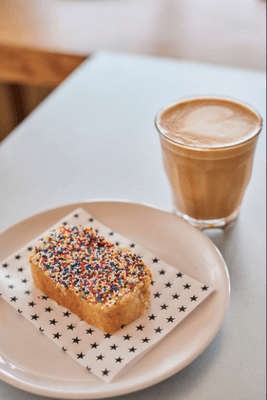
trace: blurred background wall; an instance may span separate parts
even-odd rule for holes
[[[128,52],[219,64],[237,67],[265,70],[266,41],[265,36],[266,3],[262,0],[0,0],[0,142],[19,123],[57,86],[84,60],[97,50],[104,50]]]

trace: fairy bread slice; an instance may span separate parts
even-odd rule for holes
[[[150,295],[149,286],[152,278],[152,274],[139,255],[134,254],[126,248],[118,247],[101,237],[92,228],[73,226],[61,226],[49,234],[35,246],[29,258],[35,286],[50,298],[77,315],[81,319],[111,335],[122,326],[128,324],[145,313],[150,301]]]

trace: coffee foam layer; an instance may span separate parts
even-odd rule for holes
[[[261,124],[260,118],[250,109],[240,104],[226,100],[212,99],[196,99],[179,103],[165,110],[157,119],[157,124],[162,132],[171,139],[183,144],[187,145],[203,147],[218,147],[236,144],[244,141],[252,137],[260,130]]]

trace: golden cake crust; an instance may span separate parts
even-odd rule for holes
[[[35,286],[51,299],[75,314],[81,319],[90,324],[108,333],[112,334],[122,326],[128,324],[145,313],[146,309],[149,305],[150,299],[150,294],[149,287],[152,277],[151,271],[143,264],[142,270],[143,276],[142,280],[136,282],[126,291],[122,286],[112,298],[111,302],[106,301],[102,302],[94,301],[88,301],[87,296],[82,296],[80,292],[77,293],[75,288],[71,286],[66,287],[52,279],[49,275],[49,271],[41,268],[38,262],[38,250],[50,237],[46,237],[43,242],[38,244],[32,252],[29,258],[33,279]],[[120,247],[121,252],[134,254],[131,251],[124,247]]]

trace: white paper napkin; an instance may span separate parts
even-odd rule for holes
[[[132,365],[142,357],[161,340],[207,297],[214,289],[190,277],[167,264],[137,244],[106,227],[83,209],[79,208],[63,218],[47,231],[0,263],[0,295],[12,306],[28,319],[42,332],[74,359],[106,382],[112,381],[119,372]],[[63,224],[92,227],[100,235],[117,245],[122,245],[141,255],[144,262],[151,270],[153,277],[150,288],[151,294],[151,303],[145,314],[128,325],[123,327],[112,335],[106,334],[94,327],[87,324],[75,315],[48,298],[34,286],[28,259],[32,249],[37,242],[49,232]]]

